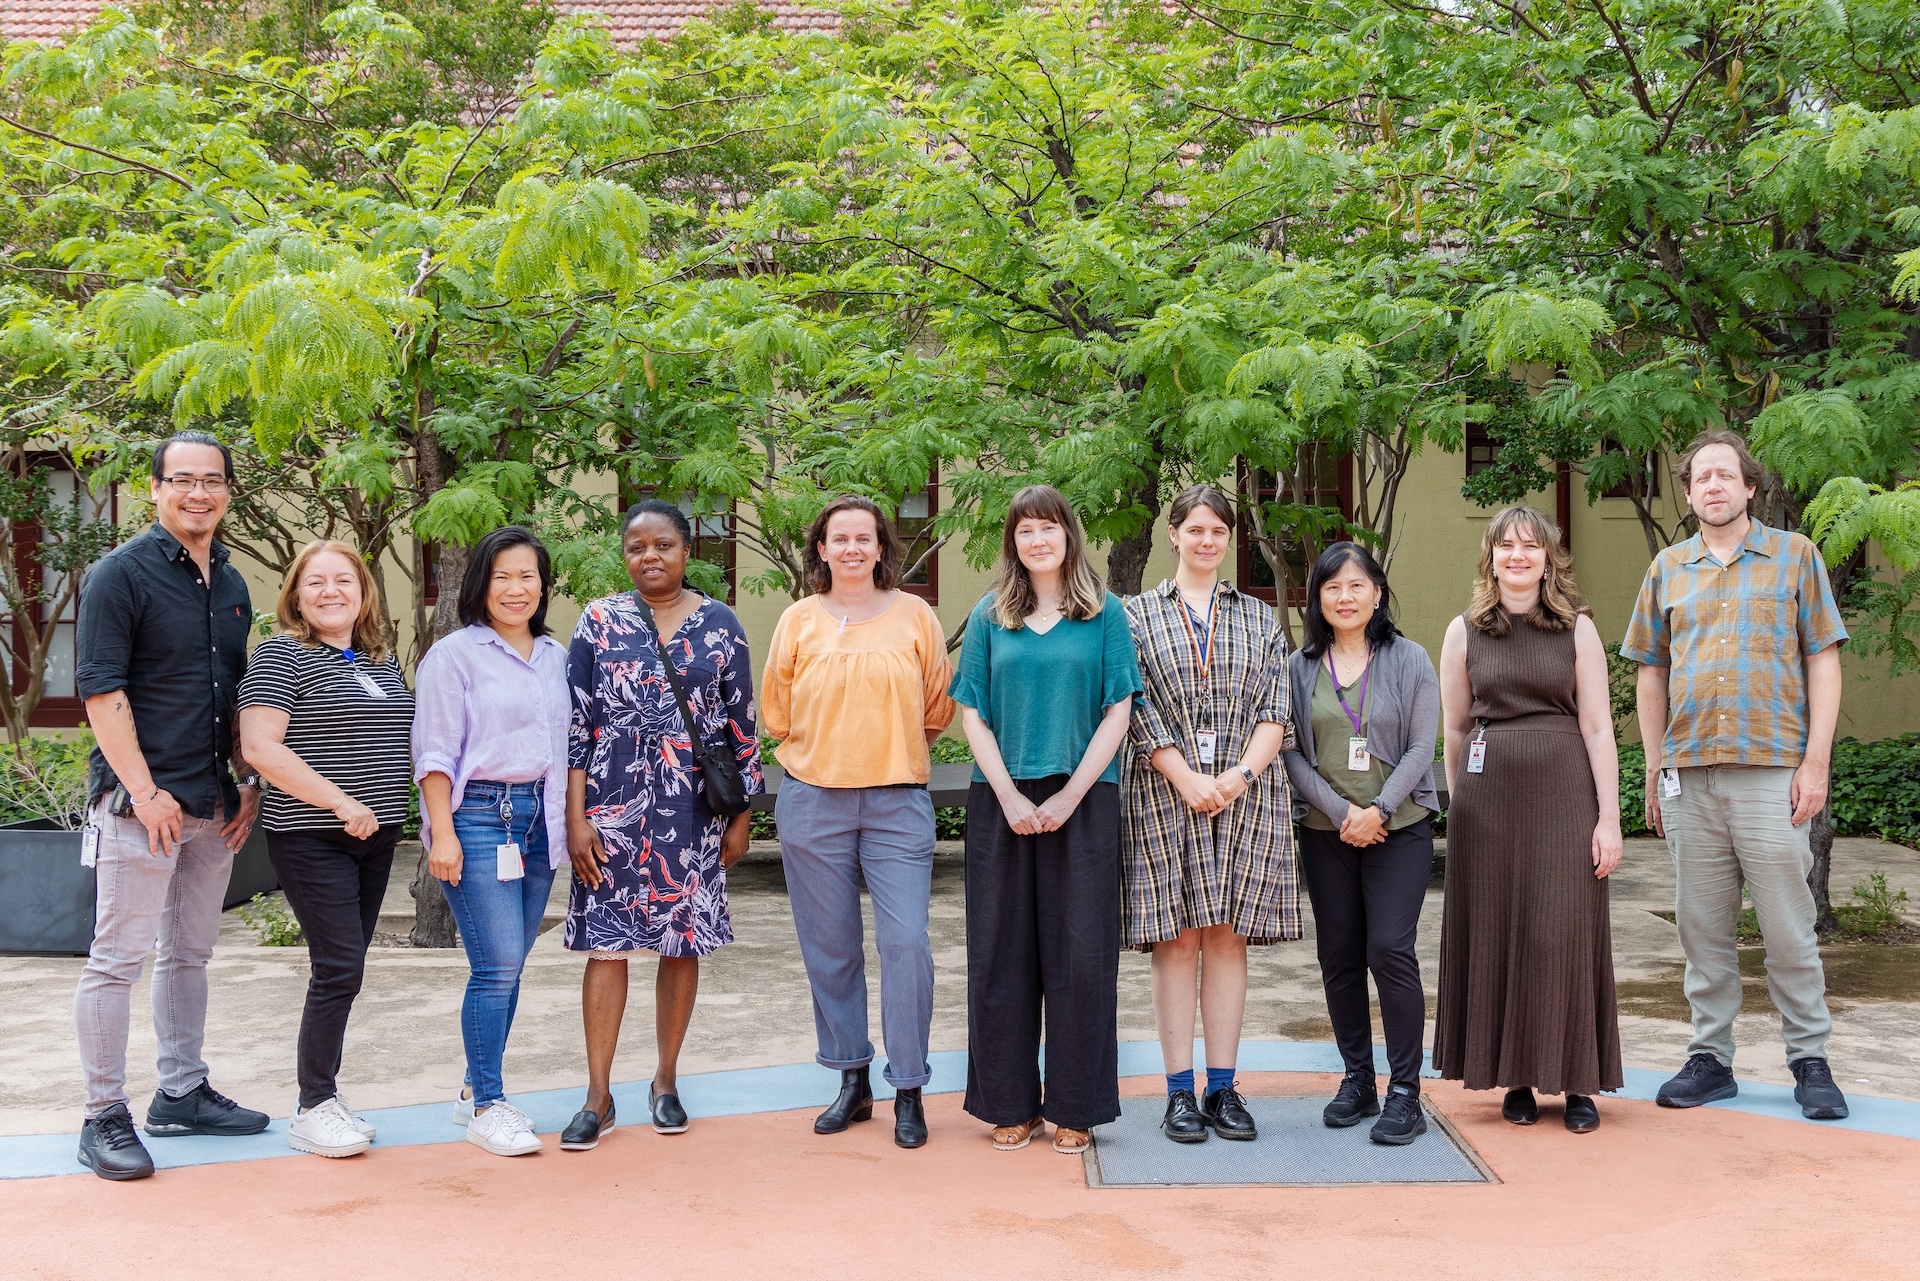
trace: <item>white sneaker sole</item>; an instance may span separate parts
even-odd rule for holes
[[[470,1125],[473,1119],[473,1114],[471,1100],[458,1100],[454,1106],[452,1118],[453,1122],[457,1127],[465,1129]]]
[[[371,1140],[362,1137],[359,1142],[336,1146],[331,1146],[289,1134],[289,1145],[295,1150],[327,1158],[346,1158],[365,1152],[371,1147]]]
[[[536,1154],[544,1150],[544,1145],[537,1142],[531,1147],[509,1147],[497,1145],[485,1138],[477,1131],[469,1129],[467,1136],[468,1142],[496,1156],[511,1157]]]

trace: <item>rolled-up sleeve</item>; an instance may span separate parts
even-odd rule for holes
[[[464,671],[449,655],[451,636],[434,645],[420,661],[416,678],[416,710],[411,735],[414,760],[414,776],[416,783],[434,772],[445,774],[450,780],[459,778],[458,764],[465,748],[467,690]]]
[[[1273,610],[1261,605],[1262,616],[1266,625],[1264,639],[1265,650],[1253,718],[1256,722],[1280,724],[1283,728],[1283,751],[1296,743],[1295,729],[1290,717],[1291,687],[1285,635]]]
[[[119,557],[103,561],[85,575],[79,594],[76,636],[75,686],[79,698],[85,699],[126,688],[134,634],[138,619],[138,602],[132,579]]]
[[[1136,662],[1142,678],[1141,692],[1134,700],[1129,722],[1129,741],[1138,758],[1149,758],[1158,749],[1176,744],[1169,719],[1158,703],[1164,695],[1158,686],[1157,676],[1148,645],[1141,640],[1149,631],[1141,614],[1143,597],[1134,597],[1126,602],[1126,614],[1136,651]]]

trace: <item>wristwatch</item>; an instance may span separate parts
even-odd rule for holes
[[[260,791],[261,785],[261,780],[260,776],[257,772],[236,780],[237,786],[250,787]]]
[[[1248,766],[1244,763],[1238,763],[1237,768],[1242,775],[1249,786],[1256,780],[1257,776],[1255,772]]]

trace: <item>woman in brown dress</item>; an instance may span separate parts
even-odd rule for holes
[[[1556,524],[1534,508],[1513,505],[1495,514],[1486,531],[1469,610],[1447,630],[1441,661],[1445,764],[1450,794],[1439,988],[1433,1059],[1443,1078],[1462,1080],[1468,1089],[1508,1088],[1501,1112],[1513,1124],[1532,1125],[1540,1115],[1533,1091],[1566,1095],[1565,1125],[1579,1134],[1600,1124],[1592,1094],[1623,1085],[1611,951],[1607,877],[1622,857],[1617,755],[1610,710],[1605,653],[1588,609],[1580,601]]]

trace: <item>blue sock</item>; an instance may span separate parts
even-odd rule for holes
[[[1194,1073],[1189,1069],[1178,1073],[1171,1073],[1166,1075],[1167,1087],[1169,1097],[1180,1091],[1192,1092],[1194,1085]]]
[[[1215,1068],[1210,1066],[1206,1068],[1207,1082],[1207,1093],[1209,1097],[1222,1090],[1233,1086],[1235,1077],[1235,1068]]]

